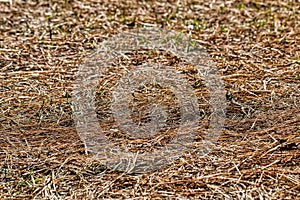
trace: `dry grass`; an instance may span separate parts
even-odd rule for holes
[[[300,199],[300,64],[300,2],[296,0],[288,1],[222,1],[196,3],[196,1],[170,1],[166,2],[146,1],[128,1],[116,0],[112,2],[100,1],[16,1],[0,1],[0,174],[0,197],[19,199],[84,199],[108,198],[155,199],[195,199]],[[188,25],[193,25],[192,37],[205,47],[217,65],[224,81],[228,95],[226,126],[214,149],[209,155],[197,157],[198,140],[194,143],[195,151],[191,151],[171,165],[157,171],[140,175],[135,175],[111,171],[100,163],[89,159],[90,155],[86,155],[84,146],[76,132],[72,119],[71,104],[71,93],[79,63],[105,39],[118,33],[144,25],[159,26],[188,33]],[[172,58],[164,58],[166,63],[172,63]]]

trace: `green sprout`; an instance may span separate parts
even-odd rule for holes
[[[245,4],[241,3],[238,4],[238,9],[240,10],[244,10],[245,8]]]
[[[300,74],[296,74],[298,75],[295,75],[294,80],[300,80]]]
[[[223,33],[227,33],[228,31],[228,30],[225,26],[221,26],[221,30]]]

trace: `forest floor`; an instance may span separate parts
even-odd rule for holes
[[[127,0],[101,1],[53,0],[43,1],[0,0],[0,198],[27,199],[89,199],[106,198],[131,199],[300,199],[300,4],[298,0],[284,1],[259,0],[198,2],[194,1],[131,1]],[[170,164],[154,171],[141,174],[133,174],[110,169],[86,152],[85,146],[76,129],[72,113],[72,92],[79,67],[90,54],[96,51],[101,43],[114,35],[145,26],[165,28],[189,35],[200,45],[205,48],[218,69],[227,93],[225,126],[212,151],[203,156],[198,156],[197,151],[198,138],[192,149]],[[116,60],[115,66],[123,65],[134,66],[136,61],[142,62],[146,59],[170,65],[188,77],[192,66],[181,65],[181,60],[167,54],[150,51],[145,54],[138,54],[129,55],[129,60]],[[98,94],[98,117],[105,116],[108,104],[101,104],[101,98]],[[199,102],[199,107],[205,114],[203,121],[209,122],[209,104],[202,108]],[[196,96],[200,99],[206,95],[197,90]],[[112,96],[107,93],[102,99],[107,100]],[[139,99],[136,106],[142,105],[143,100]],[[114,134],[115,129],[108,129],[109,134]],[[107,86],[106,91],[111,91],[112,84]],[[110,77],[113,84],[116,75]],[[194,89],[198,89],[196,84],[192,84]]]

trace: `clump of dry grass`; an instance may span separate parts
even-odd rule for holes
[[[200,3],[187,1],[173,2],[157,2],[153,1],[135,2],[118,0],[112,2],[100,1],[44,1],[36,2],[28,1],[0,2],[0,182],[0,198],[52,199],[65,198],[83,199],[90,198],[162,198],[241,199],[296,199],[300,197],[300,153],[299,78],[300,70],[299,63],[300,51],[299,46],[300,6],[297,1],[282,2],[278,1],[219,1]],[[143,25],[159,26],[188,33],[188,25],[193,25],[194,29],[190,31],[191,36],[200,44],[206,48],[219,69],[228,92],[228,100],[226,126],[214,149],[210,154],[199,157],[198,153],[201,148],[201,136],[193,143],[194,147],[182,157],[170,165],[157,171],[138,175],[112,171],[89,155],[85,154],[84,145],[77,134],[72,119],[71,106],[73,84],[78,67],[87,54],[96,49],[100,42],[117,33]],[[181,65],[179,61],[172,57],[166,55],[157,61]]]

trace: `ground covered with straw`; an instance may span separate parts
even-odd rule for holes
[[[0,198],[27,199],[89,199],[106,198],[131,199],[300,199],[300,4],[298,0],[284,1],[209,1],[205,2],[191,1],[129,1],[125,0],[103,1],[52,0],[42,1],[0,0]],[[87,153],[83,142],[77,133],[72,116],[72,92],[78,68],[87,56],[96,50],[101,42],[119,33],[144,26],[160,27],[188,34],[200,45],[206,48],[211,58],[216,64],[225,86],[226,92],[227,110],[224,129],[210,154],[199,157],[197,153],[202,137],[200,132],[193,145],[193,148],[171,164],[155,171],[141,174],[135,174],[111,170]],[[204,133],[209,121],[209,105],[203,101],[209,93],[201,83],[201,77],[193,77],[193,67],[166,52],[149,51],[129,54],[130,59],[118,59],[113,65],[133,67],[147,59],[151,62],[173,67],[186,76],[196,92],[203,117],[202,125]],[[96,96],[97,112],[100,123],[107,123],[102,117],[108,115],[108,105],[102,102],[109,102],[111,88],[120,71],[116,69],[106,73],[109,84],[104,88],[98,87],[99,91]],[[161,91],[157,93],[146,87],[137,91],[136,98],[130,105],[134,109],[147,107],[147,95],[161,101],[174,101],[173,94],[166,88],[157,88]],[[122,145],[130,141],[127,137],[108,126],[107,133]],[[178,106],[173,102],[168,105],[174,123],[178,123]],[[138,123],[140,115],[133,112],[132,116]],[[133,145],[142,144],[145,140],[133,141]],[[161,142],[168,143],[168,138]]]

